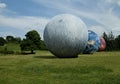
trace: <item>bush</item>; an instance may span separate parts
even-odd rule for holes
[[[29,51],[21,51],[21,54],[25,55],[30,54],[35,54],[35,52],[32,52],[32,53]]]
[[[0,51],[1,54],[14,54],[14,51],[6,49],[8,48],[6,46],[4,49]]]
[[[14,51],[7,51],[4,50],[0,51],[1,54],[14,54]]]

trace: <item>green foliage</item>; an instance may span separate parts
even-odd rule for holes
[[[20,43],[21,42],[21,38],[19,37],[10,36],[6,36],[6,41],[9,43]]]
[[[37,31],[33,30],[32,30],[28,32],[27,32],[26,36],[25,34],[26,38],[25,40],[24,38],[20,45],[21,49],[21,51],[31,51],[31,53],[35,53],[32,51],[39,49],[40,49],[40,43],[41,39],[39,33]]]
[[[36,54],[24,55],[9,55],[3,56],[5,55],[0,55],[0,84],[62,84],[60,83],[65,84],[120,84],[120,60],[119,62],[120,56],[120,52],[98,52],[92,55],[91,54],[83,55],[79,55],[79,57],[77,58],[73,58],[65,59],[57,58],[47,51],[37,51]]]
[[[2,37],[0,37],[0,46],[3,46],[6,42],[6,40]]]
[[[41,40],[41,46],[40,50],[48,50],[46,47],[45,43],[43,43],[45,42]]]
[[[115,39],[115,37],[111,31],[108,35],[104,32],[103,35],[104,40],[105,38],[106,44],[106,49],[104,50],[109,51],[111,51],[120,50],[120,35],[118,35]]]
[[[6,36],[6,41],[9,42],[13,42],[14,41],[14,37],[12,36]]]
[[[6,49],[2,50],[4,51],[0,51],[1,54],[15,54],[15,52],[14,51],[10,51],[9,49],[9,51]]]
[[[21,48],[22,53],[25,53],[25,51],[30,51],[31,49],[31,53],[35,53],[33,52],[37,47],[36,46],[31,40],[27,39],[23,39],[23,41],[22,41],[20,46]]]
[[[119,35],[115,38],[115,42],[117,50],[120,50],[120,35]]]
[[[0,46],[0,53],[5,54],[20,54],[20,45],[15,43],[7,43],[3,46]]]
[[[21,42],[21,38],[19,37],[15,37],[14,39],[14,43],[16,43],[20,44]]]

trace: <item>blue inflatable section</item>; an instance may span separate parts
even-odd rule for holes
[[[100,46],[100,39],[98,35],[94,32],[90,30],[88,30],[88,42],[86,47],[84,51],[83,52],[84,54],[88,54],[93,53],[97,51],[98,51],[98,50]]]

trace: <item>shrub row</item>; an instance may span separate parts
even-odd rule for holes
[[[19,52],[12,51],[8,50],[10,51],[6,50],[8,51],[2,50],[0,52],[2,54],[22,54]]]

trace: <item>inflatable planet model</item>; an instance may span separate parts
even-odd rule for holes
[[[88,54],[93,53],[97,51],[98,51],[98,50],[100,46],[100,39],[98,35],[94,32],[90,30],[88,30],[88,42],[86,47],[84,51],[83,52],[84,54]]]
[[[100,44],[99,51],[103,51],[106,47],[106,43],[103,37],[100,37]]]
[[[44,35],[43,35],[45,43],[49,51],[53,54],[58,57],[63,57],[67,58],[72,57],[77,57],[79,53],[82,53],[86,46],[88,41],[88,31],[86,26],[82,20],[80,18],[70,14],[62,14],[58,15],[52,18],[45,27],[44,31]]]

